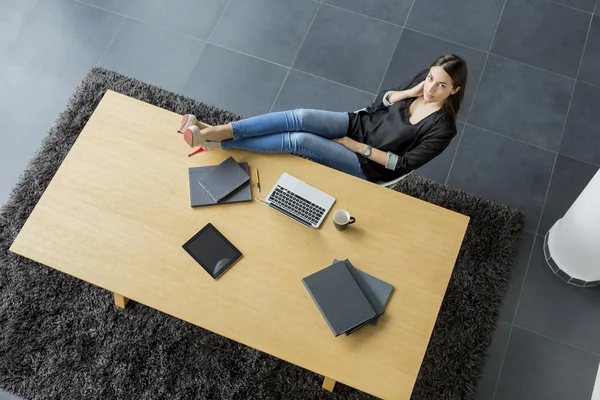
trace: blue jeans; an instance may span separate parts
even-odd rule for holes
[[[233,130],[233,138],[221,142],[221,149],[240,149],[268,153],[287,153],[299,155],[321,164],[367,180],[356,154],[342,145],[330,139],[346,137],[349,121],[348,114],[344,112],[335,112],[316,110],[297,109],[289,111],[271,113],[249,118],[231,123]]]

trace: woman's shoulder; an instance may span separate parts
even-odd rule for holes
[[[457,133],[457,128],[455,119],[449,111],[441,109],[438,115],[434,120],[432,125],[430,129],[431,132],[437,135],[450,136],[454,137]]]

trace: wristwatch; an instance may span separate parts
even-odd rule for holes
[[[362,156],[368,157],[371,153],[372,146],[368,145],[361,151]]]

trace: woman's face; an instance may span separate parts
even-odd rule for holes
[[[426,76],[423,93],[424,99],[428,102],[441,102],[445,101],[447,97],[454,94],[460,90],[460,87],[456,88],[453,87],[453,82],[451,78],[441,66],[435,66],[430,68],[428,75]]]

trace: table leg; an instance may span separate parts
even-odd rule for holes
[[[129,300],[129,299],[119,294],[115,293],[114,294],[114,298],[116,306],[120,308],[125,309],[126,306]]]
[[[336,381],[328,377],[324,377],[322,388],[326,390],[326,391],[333,392],[334,387],[336,383]]]

